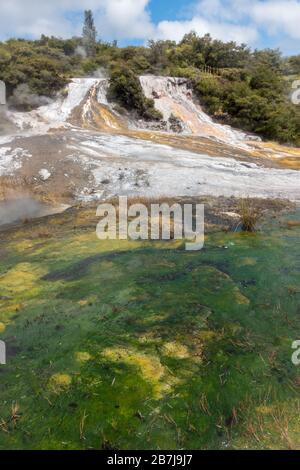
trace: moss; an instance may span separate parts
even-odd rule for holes
[[[163,394],[171,391],[172,383],[173,385],[176,381],[174,377],[170,377],[166,369],[161,364],[159,357],[153,355],[140,353],[138,350],[121,348],[109,348],[104,350],[102,354],[105,358],[111,361],[120,363],[124,362],[125,364],[132,365],[152,387],[153,398],[156,400],[162,398]]]
[[[80,363],[84,363],[89,361],[93,358],[92,357],[88,352],[77,352],[76,354],[75,352],[76,361],[78,361]]]
[[[216,233],[207,235],[205,249],[200,252],[187,253],[170,242],[143,242],[99,241],[94,233],[86,232],[94,222],[94,213],[82,208],[68,214],[64,225],[53,224],[53,237],[40,245],[41,239],[33,240],[31,249],[25,249],[31,236],[30,226],[13,229],[1,240],[5,254],[0,267],[0,336],[7,343],[8,359],[6,366],[1,366],[0,409],[1,422],[9,422],[13,402],[19,404],[19,416],[14,426],[8,424],[8,433],[0,429],[0,449],[96,449],[107,446],[120,449],[151,449],[296,448],[299,444],[299,369],[291,363],[291,345],[300,329],[298,289],[299,273],[297,255],[300,226],[289,227],[287,221],[299,219],[299,210],[262,221],[260,233]],[[84,427],[84,440],[80,434],[83,416],[87,416]],[[81,221],[74,232],[75,220]],[[23,251],[15,249],[24,243]]]
[[[69,388],[72,382],[72,380],[70,376],[66,374],[63,374],[59,373],[52,376],[51,377],[49,383],[49,388],[55,393],[59,393],[63,392]]]
[[[179,342],[174,341],[172,342],[166,342],[163,346],[163,353],[167,356],[176,358],[181,359],[188,358],[190,355],[188,350],[187,347],[179,343]]]

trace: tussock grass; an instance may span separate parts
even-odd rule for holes
[[[261,216],[261,213],[258,208],[254,205],[250,199],[244,199],[240,202],[238,210],[240,217],[240,222],[238,226],[242,228],[243,231],[248,232],[255,232],[257,228],[257,224]]]

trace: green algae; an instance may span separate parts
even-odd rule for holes
[[[8,348],[8,364],[0,367],[0,449],[93,449],[106,448],[125,449],[298,448],[300,444],[299,427],[299,369],[291,363],[291,343],[300,337],[299,289],[300,271],[299,226],[288,226],[288,221],[299,218],[299,210],[278,218],[266,220],[260,232],[255,234],[216,233],[207,236],[204,251],[186,252],[170,242],[100,242],[93,231],[79,226],[73,231],[74,219],[63,228],[51,218],[52,238],[45,240],[33,238],[28,227],[15,231],[0,247],[5,249],[0,268],[0,333]],[[15,423],[11,419],[12,403],[18,403],[18,417]],[[76,220],[90,220],[83,210]],[[84,438],[79,428],[84,415]]]

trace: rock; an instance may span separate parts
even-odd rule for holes
[[[168,121],[169,123],[169,127],[172,132],[178,133],[182,133],[184,129],[183,123],[182,122],[178,117],[173,114],[171,114]]]
[[[159,99],[160,97],[160,96],[155,90],[154,92],[153,90],[152,95],[154,99]]]
[[[51,173],[46,169],[42,169],[39,171],[39,175],[40,177],[43,181],[47,181],[51,176]]]

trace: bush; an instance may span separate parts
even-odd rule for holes
[[[259,65],[242,73],[224,74],[220,77],[202,77],[193,81],[195,92],[209,114],[222,117],[226,116],[226,123],[249,132],[254,132],[268,139],[276,140],[282,143],[287,143],[299,145],[300,139],[300,110],[289,102],[285,92],[283,78],[270,67]]]
[[[111,101],[115,101],[124,108],[129,111],[135,111],[137,115],[147,120],[158,120],[162,119],[161,113],[155,109],[153,100],[146,98],[144,94],[138,77],[127,67],[123,66],[122,68],[117,69],[112,73],[108,93],[108,97]]]
[[[7,85],[8,97],[12,94],[15,88],[21,84],[25,84],[29,86],[31,92],[40,95],[51,97],[55,95],[57,91],[64,87],[69,82],[64,74],[64,55],[58,54],[53,54],[53,50],[47,46],[43,49],[40,45],[33,47],[28,43],[20,41],[9,41],[7,47],[9,51],[9,55],[2,55],[0,48],[0,79],[4,81]]]
[[[30,94],[42,95],[52,97],[73,77],[90,75],[99,68],[105,69],[111,75],[110,98],[129,111],[134,111],[136,115],[148,120],[159,120],[163,116],[154,108],[154,102],[145,97],[138,78],[139,75],[150,73],[164,76],[168,75],[189,78],[193,84],[195,93],[209,114],[246,131],[258,133],[263,137],[285,143],[300,145],[300,107],[291,104],[289,97],[292,82],[300,72],[300,55],[282,59],[279,50],[265,50],[253,52],[244,45],[240,46],[233,42],[224,43],[207,35],[200,37],[192,31],[178,44],[173,41],[150,41],[148,47],[139,46],[119,48],[116,43],[111,44],[102,42],[95,43],[93,58],[88,58],[82,45],[82,38],[60,39],[43,35],[38,41],[20,40],[13,39],[0,44],[0,80],[5,80],[9,97],[22,84],[28,85]],[[218,68],[218,76],[208,76],[200,72],[203,65]],[[284,74],[290,74],[287,81]]]

